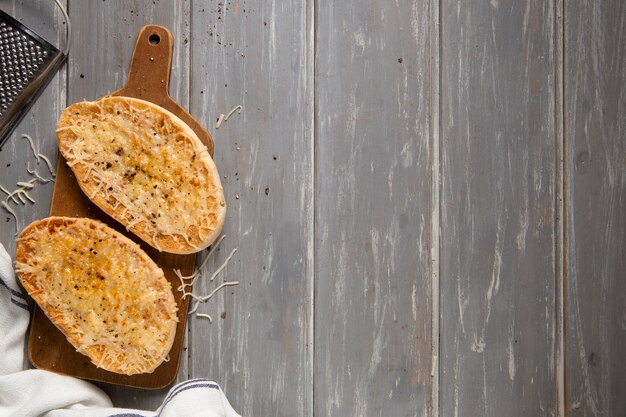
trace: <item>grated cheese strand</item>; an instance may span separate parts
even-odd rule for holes
[[[220,114],[216,123],[216,127],[215,125],[216,130],[220,128],[222,123],[224,119],[224,114]]]
[[[48,179],[41,177],[35,170],[34,174],[38,181],[45,184],[45,183],[52,182],[50,181],[55,182],[53,178],[46,178]]]
[[[218,241],[213,244],[207,255],[201,264],[196,270],[194,273],[195,275],[191,283],[191,286],[193,286],[198,278],[202,276],[202,270],[206,264],[208,260],[217,249],[222,241],[227,237],[224,233],[218,240]]]
[[[18,199],[20,200],[22,204],[26,204],[26,201],[22,194],[22,190],[20,189],[16,189],[18,190],[14,191],[15,195],[17,195]]]
[[[239,281],[226,281],[216,288],[209,294],[205,296],[200,296],[190,293],[184,293],[183,297],[190,295],[195,301],[194,307],[188,313],[188,316],[196,312],[198,308],[200,303],[204,303],[210,299],[216,293],[223,288],[227,286],[234,286],[239,284]]]
[[[198,297],[197,301],[201,302],[203,303],[207,301],[216,293],[223,288],[227,286],[234,286],[239,284],[239,281],[226,281],[221,284],[217,287],[210,293],[206,296]]]
[[[198,296],[194,294],[191,292],[186,292],[183,296],[182,298],[186,298],[184,297],[189,296],[197,301],[203,302],[201,296]]]
[[[236,105],[227,115],[221,114],[220,114],[217,121],[215,126],[216,130],[220,128],[223,122],[226,122],[236,111],[239,115],[244,107],[241,105]]]
[[[33,139],[28,135],[26,134],[22,134],[20,138],[27,139],[29,143],[34,156],[37,160],[39,160],[38,156],[37,156],[39,152],[36,149],[34,145]]]
[[[230,117],[231,115],[235,113],[237,110],[239,115],[244,107],[241,105],[237,105],[225,116],[224,121],[227,121]]]
[[[200,270],[202,270],[211,256],[219,246],[222,241],[226,238],[226,234],[223,234],[223,235],[219,237],[217,241],[212,245],[207,255],[198,268]]]
[[[25,197],[27,199],[33,204],[35,204],[35,201],[25,190],[21,189],[19,190],[18,191],[18,195],[20,198],[21,200],[21,196]],[[25,205],[25,202],[24,203]]]
[[[201,302],[197,301],[196,302],[193,308],[193,309],[188,312],[188,315],[190,315],[196,312],[200,303]]]
[[[17,185],[23,188],[31,189],[34,188],[34,183],[33,185],[34,180],[30,180],[32,181],[26,182],[19,181],[18,180]]]
[[[0,186],[0,190],[5,193],[6,193],[8,197],[4,200],[8,202],[9,198],[14,201],[15,204],[19,204],[15,197],[14,198],[15,192],[11,192],[9,191],[1,185]]]
[[[6,194],[7,194],[7,198],[4,201],[4,206],[5,210],[10,211],[16,219],[16,226],[19,230],[17,223],[17,217],[12,209],[8,205],[9,199],[13,201],[17,205],[22,204],[26,204],[27,200],[34,204],[36,203],[35,199],[34,199],[28,194],[27,190],[32,190],[35,186],[36,178],[29,181],[17,181],[18,188],[11,192],[1,185],[0,186],[0,190]]]
[[[176,289],[179,291],[185,293],[185,288],[193,286],[197,278],[202,275],[200,271],[206,264],[208,260],[219,246],[222,241],[226,238],[226,234],[222,234],[218,239],[210,248],[207,255],[204,259],[199,267],[195,268],[193,273],[191,275],[187,276],[182,275],[181,269],[173,269],[174,274],[180,279],[181,285]],[[193,281],[190,283],[186,283],[183,281],[190,279]]]
[[[22,134],[20,137],[27,140],[29,144],[33,154],[36,159],[38,165],[40,160],[44,160],[45,163],[51,175],[54,176],[56,175],[52,166],[52,164],[48,158],[37,150],[34,144],[32,137],[26,134]],[[32,173],[27,163],[27,170],[32,176]],[[49,182],[48,180],[44,182]]]
[[[225,269],[230,260],[237,251],[237,248],[234,248],[229,255],[222,265],[213,273],[209,280],[210,281],[212,282],[219,273],[224,269]]]
[[[43,159],[47,166],[49,171],[52,176],[55,176],[56,174],[49,159],[44,155],[40,153],[38,153],[37,156],[38,159]]]
[[[206,318],[208,319],[211,324],[213,322],[212,318],[209,314],[197,313],[196,314],[197,317]]]
[[[194,279],[199,273],[200,272],[196,269],[194,269],[194,271],[191,275],[187,276],[182,275],[182,273],[180,269],[173,269],[174,273],[182,280],[189,279]]]
[[[178,269],[174,269],[173,271],[175,275],[180,279],[181,285],[176,289],[180,292],[186,293],[185,292],[185,288],[188,286],[192,286],[194,282],[190,283],[186,283],[185,284],[184,279],[191,279],[191,278],[195,279],[196,272],[190,276],[183,276],[180,270]]]

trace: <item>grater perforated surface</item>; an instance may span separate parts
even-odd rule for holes
[[[59,50],[4,12],[0,10],[0,146],[19,122],[62,63],[64,56]]]
[[[38,44],[17,28],[11,26],[3,21],[0,26],[0,117],[5,113],[8,107],[19,94],[23,92],[24,88],[49,58],[49,52],[39,44]]]

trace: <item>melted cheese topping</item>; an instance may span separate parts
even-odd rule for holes
[[[95,186],[89,197],[93,199],[97,194],[114,209],[122,208],[115,217],[130,229],[141,223],[152,237],[151,245],[161,250],[156,239],[157,234],[170,236],[177,242],[199,249],[192,241],[203,241],[206,236],[217,228],[217,217],[218,205],[225,206],[224,201],[217,201],[215,190],[222,187],[218,178],[213,178],[205,164],[199,160],[209,155],[206,147],[198,152],[180,126],[173,121],[147,108],[136,108],[129,99],[102,99],[87,110],[84,103],[78,103],[84,107],[68,108],[73,113],[69,119],[73,125],[61,127],[59,131],[69,130],[75,136],[67,142],[64,155],[72,169],[80,165],[86,173],[82,180],[95,182]]]
[[[129,243],[120,242],[102,227],[87,227],[78,220],[58,227],[51,233],[48,227],[38,228],[22,243],[28,245],[29,264],[16,264],[18,272],[31,274],[36,278],[35,286],[42,294],[43,300],[60,314],[63,322],[75,324],[72,329],[61,329],[67,335],[68,330],[77,338],[76,349],[89,356],[85,349],[94,346],[105,350],[98,366],[106,368],[105,364],[113,361],[116,365],[123,364],[122,373],[132,374],[153,367],[155,362],[164,356],[171,340],[172,322],[177,320],[175,303],[169,282],[164,278],[163,271],[154,264],[148,265],[138,250],[129,250]]]

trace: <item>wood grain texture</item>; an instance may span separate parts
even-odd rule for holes
[[[551,2],[531,1],[507,2],[497,0],[464,2],[444,0],[442,4],[441,59],[442,158],[441,330],[440,416],[554,416],[558,413],[556,347],[555,263],[556,129],[555,123],[554,44],[555,18]]]
[[[51,174],[43,163],[38,164],[26,140],[21,138],[22,133],[30,135],[39,151],[50,159],[53,165],[56,165],[57,146],[55,130],[57,117],[65,106],[65,65],[54,77],[0,151],[0,185],[9,190],[17,189],[17,181],[28,181],[35,177],[28,174],[27,167],[40,173],[41,176],[48,178]],[[1,8],[58,48],[63,49],[65,45],[65,27],[62,16],[55,8],[54,3],[46,0],[28,2],[8,1],[0,2]],[[20,230],[33,221],[47,216],[49,212],[49,204],[54,183],[50,182],[46,184],[39,184],[29,193],[36,202],[33,206],[30,202],[18,205],[10,203],[11,208],[18,214]],[[0,242],[4,245],[11,256],[15,256],[15,238],[16,226],[13,217],[0,208]],[[6,198],[5,193],[0,193],[2,200]]]
[[[189,3],[185,1],[175,3],[136,1],[114,1],[109,0],[102,2],[70,2],[69,14],[72,18],[75,41],[70,54],[68,77],[68,104],[86,99],[93,100],[122,87],[128,77],[132,53],[138,32],[146,24],[156,24],[164,26],[173,33],[174,45],[170,83],[170,96],[182,106],[188,107],[189,79],[187,70],[189,63],[189,46],[185,39],[189,40]],[[168,389],[149,391],[105,384],[99,385],[109,394],[116,406],[146,409],[156,409],[160,404]],[[183,354],[178,380],[187,379],[187,355]]]
[[[375,6],[322,0],[316,3],[316,115],[315,318],[315,416],[430,416],[431,388],[431,280],[429,238],[431,227],[430,194],[431,190],[429,124],[430,66],[429,3],[418,1],[377,2]]]
[[[626,415],[626,363],[623,359],[626,342],[626,39],[626,2],[616,1],[565,2],[565,78],[566,198],[567,227],[566,234],[566,376],[567,415],[571,417],[588,416],[618,417]]]
[[[430,120],[429,124],[431,148],[430,166],[431,176],[431,191],[430,200],[431,222],[430,227],[431,297],[432,301],[431,316],[431,350],[432,354],[431,373],[431,417],[440,417],[440,332],[441,328],[440,321],[441,298],[440,293],[441,230],[441,128],[441,53],[441,27],[440,23],[441,15],[441,1],[431,0],[429,8],[430,34],[430,100]]]
[[[224,280],[238,280],[240,284],[219,293],[198,311],[213,315],[213,325],[204,318],[192,317],[190,327],[192,377],[206,377],[218,379],[234,408],[243,415],[308,416],[312,414],[312,387],[313,173],[313,121],[312,2],[198,1],[193,2],[192,16],[191,111],[193,116],[206,122],[215,142],[215,161],[222,177],[228,208],[224,232],[227,238],[203,271],[206,276],[197,286],[196,292],[206,294]],[[211,283],[207,279],[222,263],[235,246],[239,249],[224,272]],[[216,131],[215,124],[218,117],[241,103],[244,111],[235,114]]]
[[[68,65],[56,76],[0,153],[0,185],[14,189],[16,181],[27,179],[26,162],[45,175],[46,167],[36,163],[20,133],[31,133],[49,159],[56,160],[55,121],[67,103],[99,97],[122,86],[126,79],[137,29],[152,22],[173,30],[175,43],[170,90],[173,99],[189,110],[213,135],[229,209],[223,245],[203,271],[213,273],[235,246],[239,249],[226,270],[213,283],[203,282],[196,290],[205,294],[225,278],[242,284],[221,292],[199,310],[213,315],[214,324],[192,317],[178,379],[207,376],[218,381],[241,415],[311,416],[469,416],[622,416],[626,414],[623,349],[626,343],[625,228],[626,6],[620,0],[565,2],[565,19],[560,21],[563,1],[404,0],[361,3],[322,0],[302,2],[105,0],[69,2],[76,37]],[[0,1],[0,6],[56,45],[63,45],[62,20],[51,0]],[[117,406],[156,409],[167,390],[146,391],[103,384]],[[31,192],[38,204],[16,207],[22,225],[48,215],[52,184],[42,184]],[[14,255],[14,220],[1,212],[0,241]],[[215,130],[215,120],[240,103],[245,109]],[[563,370],[562,323],[565,327],[566,366]],[[440,351],[434,367],[430,356]]]

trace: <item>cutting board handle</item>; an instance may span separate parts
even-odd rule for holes
[[[146,100],[158,105],[170,111],[187,123],[200,139],[207,147],[209,153],[213,157],[213,141],[210,132],[169,96],[169,81],[173,52],[173,35],[167,28],[156,25],[147,25],[142,28],[138,35],[131,61],[130,71],[127,82],[122,88],[110,94],[114,96],[126,96]]]
[[[123,88],[116,93],[122,92],[129,96],[140,98],[157,103],[162,102],[165,97],[169,98],[169,80],[172,60],[173,44],[173,36],[167,28],[157,25],[146,25],[140,31],[136,41],[127,82]]]

